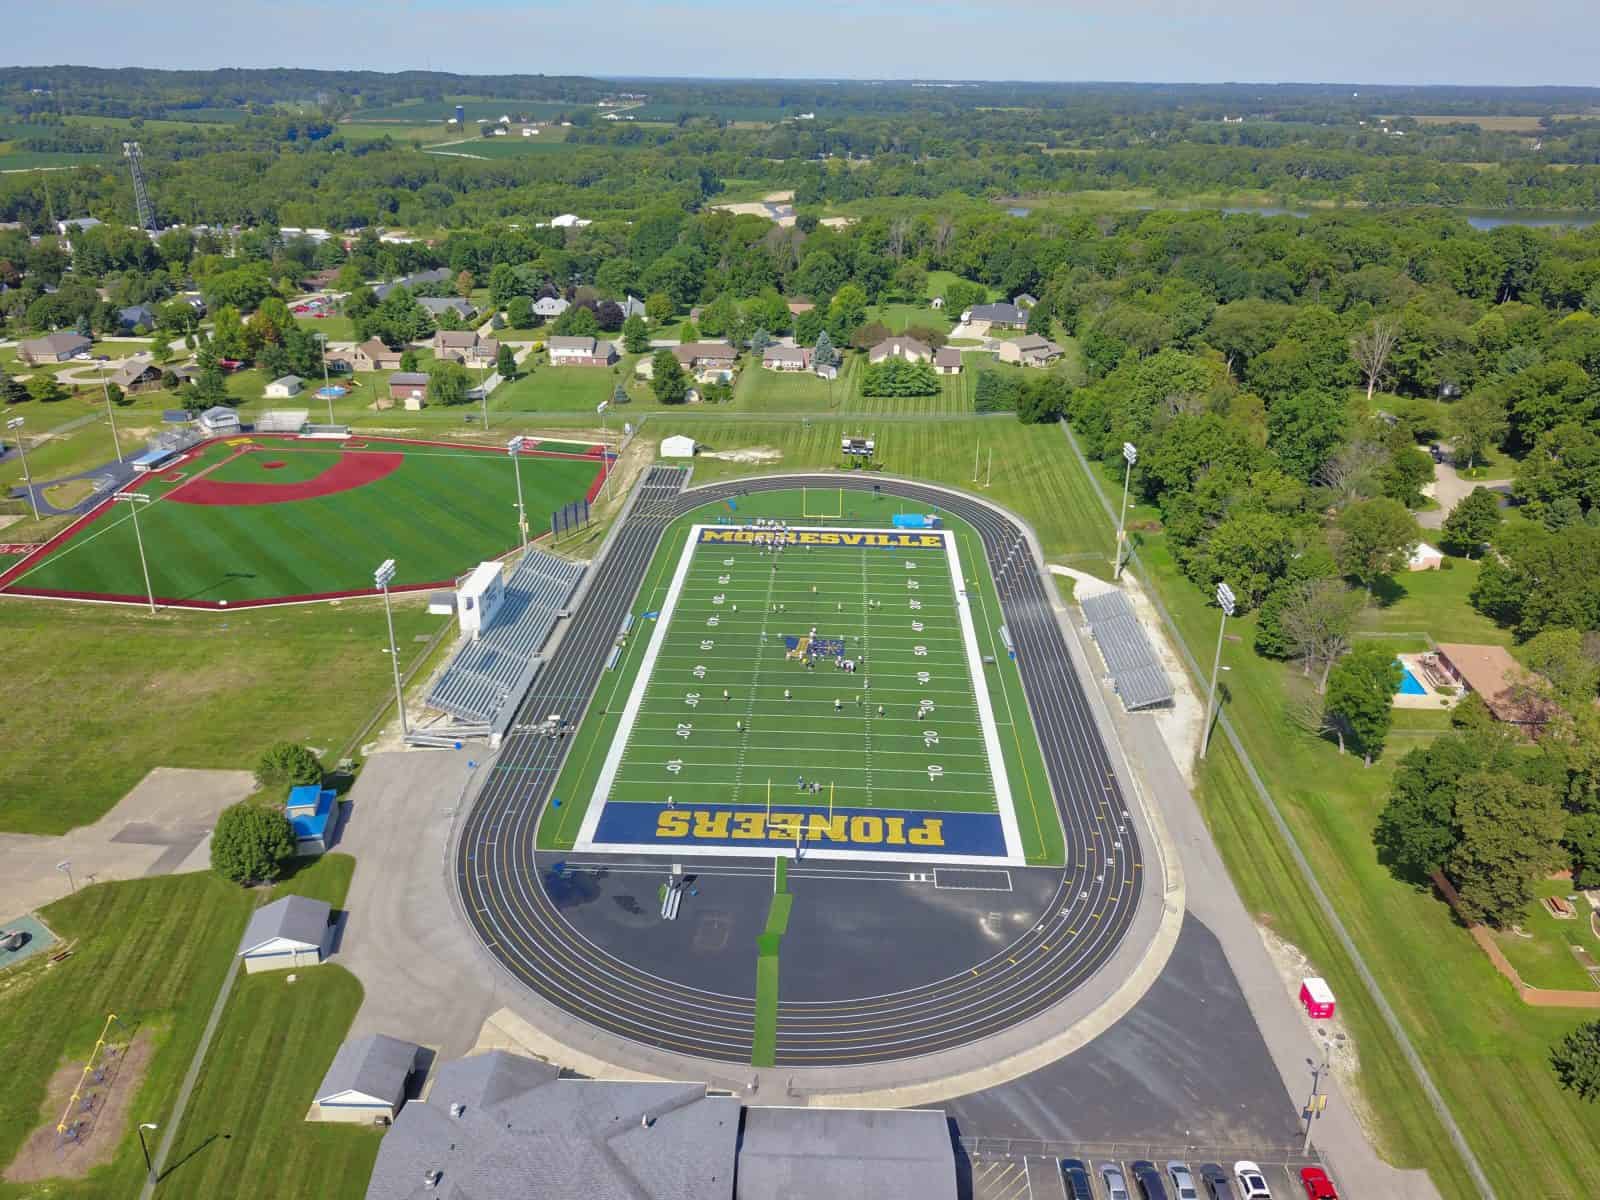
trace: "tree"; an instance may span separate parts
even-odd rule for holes
[[[1392,723],[1393,699],[1402,679],[1402,669],[1391,652],[1379,647],[1365,647],[1348,655],[1335,664],[1328,676],[1325,709],[1340,725],[1339,739],[1341,752],[1345,749],[1346,732],[1368,767],[1381,751]]]
[[[751,336],[749,345],[751,353],[754,358],[760,358],[768,347],[773,344],[773,338],[765,328],[758,327]]]
[[[465,404],[469,399],[468,395],[471,385],[470,378],[465,368],[459,363],[447,361],[437,361],[430,367],[427,393],[429,402],[437,405],[450,406]]]
[[[964,279],[955,279],[947,286],[943,295],[945,311],[953,318],[959,318],[961,313],[986,301],[988,297],[988,290],[981,285]]]
[[[622,337],[624,348],[628,353],[640,354],[648,351],[650,342],[649,334],[645,319],[635,312],[625,319],[622,326]]]
[[[1465,456],[1467,469],[1471,469],[1490,447],[1499,444],[1506,434],[1508,423],[1503,403],[1488,389],[1478,388],[1453,404],[1447,412],[1446,426],[1451,436],[1453,455],[1458,462]]]
[[[279,809],[244,801],[226,808],[219,816],[211,836],[210,859],[212,869],[221,876],[241,885],[274,880],[280,874],[283,863],[294,855],[295,843],[292,828],[287,817]]]
[[[1342,572],[1363,583],[1369,594],[1378,579],[1391,575],[1405,565],[1420,539],[1420,533],[1414,518],[1403,505],[1393,499],[1381,498],[1350,506],[1340,515],[1331,534],[1335,560]]]
[[[596,308],[596,317],[599,329],[606,332],[616,332],[622,327],[624,320],[622,309],[615,301],[607,299],[600,301]]]
[[[509,344],[499,343],[496,360],[496,372],[503,380],[510,380],[516,378],[517,368],[514,352]]]
[[[199,372],[191,389],[184,393],[185,407],[194,410],[204,410],[212,407],[232,405],[238,403],[229,393],[214,345],[209,339],[198,346],[196,363]]]
[[[1600,681],[1600,666],[1583,632],[1568,628],[1549,628],[1538,633],[1521,648],[1520,657],[1529,669],[1546,679],[1558,698],[1568,705],[1588,705],[1594,701]]]
[[[1366,380],[1366,394],[1369,403],[1385,371],[1399,335],[1400,322],[1392,317],[1376,318],[1350,341],[1350,355]]]
[[[817,334],[812,359],[813,367],[821,367],[838,366],[842,355],[835,347],[826,329],[821,329]]]
[[[32,376],[27,383],[27,392],[33,400],[42,403],[54,403],[66,399],[69,393],[54,375],[42,372]]]
[[[413,348],[408,347],[401,353],[399,371],[414,373],[418,371],[420,361],[417,351]]]
[[[1498,495],[1485,487],[1475,487],[1469,495],[1458,502],[1445,519],[1442,526],[1444,547],[1452,553],[1473,558],[1491,541],[1502,520]]]
[[[576,336],[597,336],[601,331],[595,311],[586,305],[574,304],[559,316],[552,326],[552,332],[557,335]]]
[[[507,323],[513,328],[522,329],[533,327],[535,316],[533,310],[533,302],[526,295],[515,295],[510,298],[505,307]]]
[[[21,382],[10,376],[0,366],[0,401],[7,405],[14,405],[30,398],[30,394],[26,386]]]
[[[699,318],[699,326],[702,333],[709,337],[721,338],[728,334],[739,314],[737,306],[730,295],[723,293],[702,309]]]
[[[1465,918],[1501,926],[1515,922],[1533,897],[1533,884],[1557,865],[1566,816],[1552,788],[1523,779],[1508,770],[1483,770],[1462,778],[1454,809],[1461,836],[1446,865],[1446,872],[1456,887]]]
[[[455,293],[463,300],[469,299],[476,286],[476,280],[470,271],[464,269],[459,272],[454,281]]]
[[[1052,329],[1053,321],[1051,308],[1047,300],[1041,300],[1029,311],[1026,327],[1027,333],[1049,338]]]
[[[1270,407],[1267,420],[1269,443],[1288,473],[1303,481],[1310,481],[1343,441],[1346,422],[1344,401],[1336,395],[1318,391],[1301,391],[1279,400]]]
[[[1321,665],[1317,686],[1318,693],[1325,693],[1329,674],[1334,663],[1349,650],[1351,631],[1361,605],[1361,597],[1339,580],[1325,577],[1302,581],[1291,588],[1281,607],[1278,619],[1287,645],[1293,655],[1303,660],[1305,673],[1309,675],[1314,666]]]
[[[1242,611],[1257,608],[1277,579],[1281,578],[1294,551],[1292,532],[1287,520],[1270,512],[1246,510],[1232,513],[1212,530],[1205,549],[1209,561],[1204,572],[1212,582],[1226,580],[1235,593]]]
[[[307,747],[293,742],[278,742],[264,752],[255,769],[255,780],[258,790],[285,789],[308,784],[321,784],[323,777],[323,768],[316,755]]]
[[[671,297],[665,293],[657,291],[648,295],[645,301],[646,315],[651,323],[659,327],[671,321],[676,312],[676,307]]]
[[[1551,1050],[1550,1058],[1552,1067],[1563,1087],[1576,1093],[1581,1099],[1592,1102],[1600,1098],[1600,1020],[1589,1020],[1567,1033]],[[1596,285],[1596,291],[1600,291],[1600,285]]]
[[[652,391],[658,402],[665,404],[681,404],[685,402],[689,384],[687,376],[671,349],[663,349],[656,352],[652,360]]]

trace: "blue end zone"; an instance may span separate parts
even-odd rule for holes
[[[912,856],[932,854],[1005,858],[1007,848],[998,814],[961,812],[934,814],[890,809],[835,809],[831,819],[825,808],[774,805],[769,816],[765,806],[681,805],[670,809],[663,803],[606,803],[593,837],[594,843],[675,846],[736,846],[754,850],[793,848],[797,829],[802,849],[874,851]]]

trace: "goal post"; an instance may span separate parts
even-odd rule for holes
[[[819,489],[802,487],[802,514],[808,518],[820,518],[836,519],[842,517],[842,488],[832,489],[827,488]],[[831,499],[832,505],[830,511],[820,511]],[[813,509],[813,496],[817,497],[817,510]]]

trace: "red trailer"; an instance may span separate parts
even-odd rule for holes
[[[1315,1019],[1328,1019],[1334,1017],[1335,1007],[1335,997],[1325,980],[1319,977],[1310,977],[1303,979],[1299,997],[1309,1016]]]

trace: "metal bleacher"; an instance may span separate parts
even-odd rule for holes
[[[1119,590],[1083,598],[1081,606],[1089,622],[1091,632],[1112,676],[1117,693],[1129,711],[1171,701],[1173,694],[1170,683],[1126,596]]]
[[[539,654],[583,574],[585,567],[530,547],[506,581],[504,597],[488,629],[460,650],[429,692],[426,703],[463,723],[458,733],[486,735],[499,729],[538,669]]]

